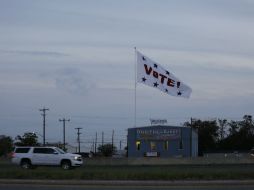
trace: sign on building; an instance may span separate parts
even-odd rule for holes
[[[151,125],[162,125],[167,124],[167,120],[165,119],[150,119]]]
[[[136,134],[137,141],[138,140],[166,140],[175,139],[179,139],[181,135],[180,133],[180,129],[178,128],[160,129],[162,128],[155,129],[157,128],[153,129],[144,128],[142,129],[137,129]]]

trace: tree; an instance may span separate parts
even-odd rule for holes
[[[9,153],[10,153],[13,147],[13,141],[11,137],[7,136],[4,136],[4,135],[0,137],[0,156],[5,156]]]
[[[188,122],[184,124],[184,126],[188,126],[198,130],[198,147],[199,155],[202,156],[204,152],[210,151],[214,151],[216,148],[218,137],[218,126],[216,120],[209,121],[193,120],[192,124]]]
[[[232,120],[232,121],[228,123],[229,127],[230,127],[229,130],[229,136],[235,135],[238,131],[239,129],[238,122]]]
[[[252,116],[250,115],[244,115],[243,117],[243,121],[242,121],[239,123],[241,127],[240,131],[241,130],[244,130],[246,134],[246,136],[252,136],[253,134],[254,124],[252,118]]]
[[[237,135],[237,141],[239,141],[238,145],[240,151],[241,150],[250,150],[254,145],[254,136],[253,132],[254,124],[251,115],[244,115],[243,117],[243,121],[239,121],[239,127],[240,127],[239,131]]]
[[[113,144],[107,143],[109,144],[101,145],[98,147],[98,152],[102,154],[103,156],[108,157],[112,156],[116,151],[116,147],[114,146],[111,145]]]
[[[223,140],[225,137],[225,132],[226,134],[225,130],[227,125],[227,120],[225,119],[218,119],[219,127],[219,136],[220,140]]]
[[[15,139],[17,142],[14,144],[17,146],[37,146],[39,145],[38,141],[38,137],[35,133],[31,133],[30,132],[26,133],[23,133],[25,134],[21,137],[19,134]]]
[[[190,127],[198,129],[198,139],[199,155],[202,155],[204,152],[209,151],[215,152],[220,151],[250,151],[254,146],[254,123],[253,119],[251,115],[244,115],[242,120],[238,121],[231,120],[229,123],[226,119],[219,119],[217,124],[216,120],[209,121],[193,120],[193,123],[185,122],[184,126]],[[226,131],[228,129],[228,134],[226,137]]]
[[[233,121],[233,120],[228,123],[229,129],[229,134],[227,137],[227,138],[220,140],[220,142],[218,144],[219,149],[222,150],[227,150],[236,151],[234,150],[241,151],[248,151],[254,147],[254,124],[251,115],[244,115],[242,121]]]

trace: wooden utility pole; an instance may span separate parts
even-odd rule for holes
[[[97,152],[97,133],[96,131],[95,144],[95,155]]]
[[[45,122],[46,118],[46,111],[49,111],[49,109],[44,107],[45,108],[41,109],[38,110],[44,112],[42,113],[43,119],[43,146],[45,146],[45,138],[46,140],[45,135],[45,127],[46,123],[45,125],[46,121]]]
[[[102,132],[102,147],[104,144],[104,132]]]
[[[79,127],[74,129],[78,130],[77,131],[77,135],[78,149],[78,153],[80,153],[80,133],[81,135],[80,130],[83,129]]]
[[[68,122],[70,122],[70,119],[68,119],[62,118],[64,119],[59,119],[59,122],[63,122],[63,148],[65,152],[66,148],[65,150],[65,143],[66,145],[65,140],[65,124],[66,120]]]
[[[114,129],[112,132],[112,153],[114,149]]]

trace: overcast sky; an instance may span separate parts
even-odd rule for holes
[[[172,97],[153,88],[138,83],[137,90],[137,126],[149,125],[149,118],[168,119],[168,124],[177,125],[192,118],[214,118],[241,119],[244,114],[253,115],[254,107],[254,53],[254,0],[244,0],[133,0],[75,0],[71,1],[59,0],[0,0],[0,134],[15,136],[32,131],[42,134],[42,117],[39,109],[45,107],[51,110],[47,112],[46,141],[62,141],[62,124],[57,120],[64,117],[71,120],[67,125],[67,141],[75,146],[76,138],[75,127],[83,127],[82,134],[82,141],[93,141],[96,132],[105,132],[105,138],[111,139],[112,130],[115,130],[116,138],[125,140],[126,129],[134,126],[134,66],[135,60],[134,47],[136,46],[139,51],[166,68],[191,87],[193,91],[190,99]]]

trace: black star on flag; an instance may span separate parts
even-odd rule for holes
[[[152,84],[154,84],[154,87],[157,87],[159,84],[157,82]]]
[[[159,66],[156,64],[154,64],[154,68],[157,68]]]
[[[144,76],[142,79],[143,83],[144,82],[147,80]]]
[[[182,94],[180,91],[176,94],[179,96],[183,95]]]

